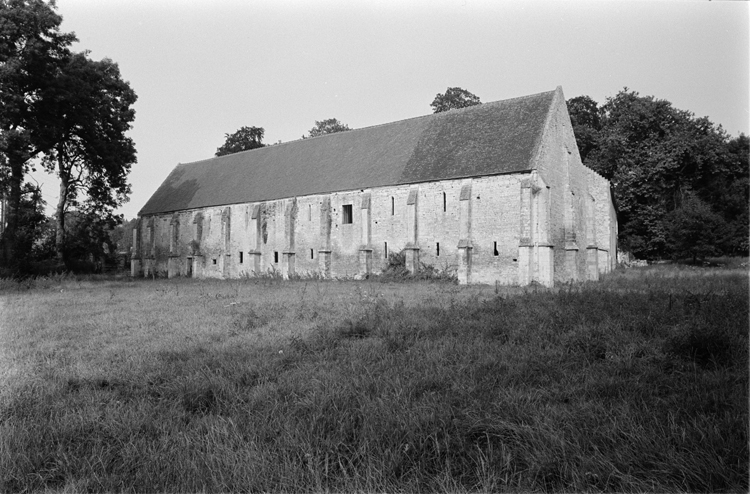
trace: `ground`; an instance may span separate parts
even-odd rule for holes
[[[456,285],[451,283],[253,279],[227,281],[78,278],[71,275],[0,283],[0,491],[51,490],[73,492],[93,490],[168,491],[489,491],[493,490],[716,491],[748,490],[748,269],[736,262],[712,267],[663,265],[614,271],[601,282],[559,286],[554,289]]]

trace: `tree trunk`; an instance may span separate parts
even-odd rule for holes
[[[16,252],[18,221],[20,211],[21,193],[21,188],[23,180],[23,170],[25,161],[21,161],[11,153],[8,153],[8,161],[11,172],[9,192],[8,199],[9,199],[8,208],[7,224],[3,232],[2,239],[2,264],[7,267],[11,267],[17,265]]]
[[[69,185],[69,174],[62,162],[61,158],[58,164],[59,168],[60,183],[59,192],[59,197],[56,209],[56,232],[55,243],[56,257],[59,262],[65,262],[64,250],[65,248],[65,210]]]

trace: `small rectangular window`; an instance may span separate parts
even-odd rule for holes
[[[274,263],[278,264],[279,257],[278,255],[278,251],[274,251]]]
[[[384,256],[387,260],[388,256],[388,245],[386,241],[384,244]]]
[[[438,241],[436,244],[436,256],[440,257],[440,245]]]
[[[312,249],[310,249],[310,258],[313,259],[314,259],[314,250]]]
[[[309,205],[308,214],[308,221],[311,221],[312,217],[312,210],[311,212],[312,207],[313,206]]]
[[[495,240],[493,248],[493,255],[495,256],[499,256],[499,253],[497,247],[497,243]]]
[[[443,211],[446,212],[447,210],[447,200],[446,193],[444,192],[442,193],[443,197]]]
[[[353,222],[352,205],[343,205],[343,223],[346,224],[352,224]]]
[[[394,215],[395,213],[395,201],[394,197],[391,197],[391,215]]]
[[[242,264],[243,262],[243,254],[244,254],[241,250],[239,253],[239,263]]]
[[[215,265],[217,264],[217,260],[216,259],[212,259],[212,264]]]

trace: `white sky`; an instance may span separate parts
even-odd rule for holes
[[[625,1],[488,1],[466,0],[375,1],[107,0],[58,0],[58,12],[63,16],[62,31],[77,33],[76,51],[90,50],[92,59],[113,58],[139,97],[132,134],[139,156],[130,176],[133,190],[130,202],[118,211],[132,219],[177,163],[210,158],[224,141],[224,135],[244,126],[265,127],[267,143],[299,139],[319,120],[334,117],[355,129],[431,113],[430,102],[450,85],[465,88],[487,102],[551,90],[561,84],[566,98],[587,94],[601,104],[625,86],[640,93],[671,101],[675,107],[708,117],[733,135],[749,132],[749,10],[747,2]],[[57,183],[53,176],[38,176],[50,207],[57,201]]]

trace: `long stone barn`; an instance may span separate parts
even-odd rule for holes
[[[280,144],[177,166],[140,211],[134,239],[131,274],[223,278],[272,273],[288,277],[313,274],[327,278],[360,278],[383,271],[390,254],[404,252],[408,270],[415,271],[426,265],[455,271],[460,283],[542,284],[548,287],[560,282],[595,280],[615,266],[617,223],[609,182],[581,163],[562,88],[552,91],[354,130]]]

